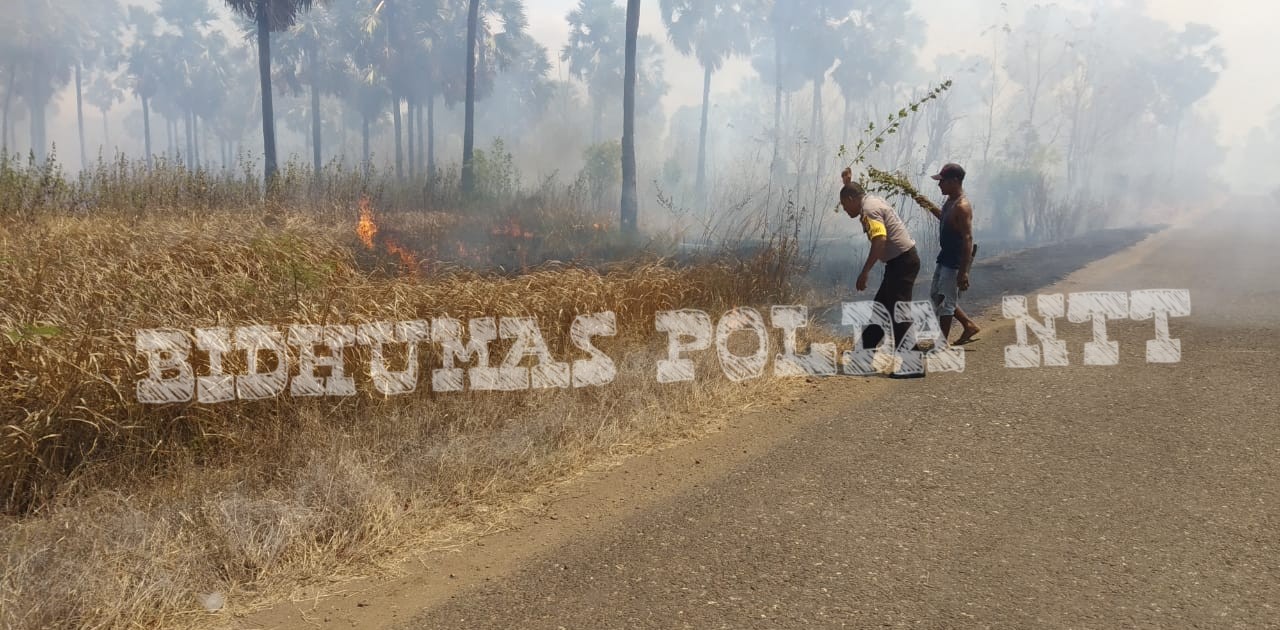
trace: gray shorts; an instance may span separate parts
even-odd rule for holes
[[[951,268],[944,265],[937,265],[933,277],[930,292],[930,298],[933,303],[936,313],[939,317],[948,316],[953,316],[958,305],[960,290],[958,286],[958,269]]]

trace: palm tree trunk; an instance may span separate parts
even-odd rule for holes
[[[783,105],[782,72],[782,43],[781,27],[776,27],[775,32],[775,79],[774,144],[772,164],[773,170],[777,170],[780,165],[780,148],[782,136],[782,109]]]
[[[339,140],[341,148],[338,156],[345,161],[349,153],[348,135],[349,131],[349,127],[347,124],[347,117],[339,113],[338,124],[338,128],[340,132],[340,138]]]
[[[401,111],[402,99],[398,96],[393,96],[392,106],[395,141],[395,160],[396,176],[398,180],[403,180],[404,175],[403,170],[402,126],[402,109]]]
[[[311,87],[311,139],[313,156],[313,165],[315,177],[320,177],[322,168],[322,161],[320,105],[320,95],[318,87],[313,80]]]
[[[192,125],[192,114],[189,109],[184,112],[184,139],[186,150],[185,161],[188,171],[194,170],[193,154],[194,156],[193,145],[194,136]]]
[[[711,86],[712,70],[710,66],[705,66],[704,71],[704,83],[698,160],[695,189],[700,201],[705,191],[706,169],[706,151],[709,113],[709,99]]]
[[[151,172],[153,168],[153,158],[151,140],[151,133],[149,121],[149,103],[146,97],[141,98],[142,103],[144,130],[144,140],[147,168],[148,172]]]
[[[366,177],[370,172],[371,163],[370,146],[370,122],[368,114],[362,114],[362,162]]]
[[[421,171],[425,164],[425,134],[424,123],[423,106],[420,102],[417,106],[418,152],[418,158],[417,162]]]
[[[16,64],[12,61],[8,66],[7,74],[8,78],[8,82],[5,92],[5,99],[3,115],[3,121],[0,125],[0,145],[7,157],[8,147],[11,141],[10,114],[16,79]]]
[[[310,72],[311,102],[311,145],[313,161],[314,176],[318,179],[321,175],[322,163],[320,96],[319,88],[320,76],[318,46],[314,39],[309,42],[308,59]]]
[[[474,191],[474,180],[473,165],[476,79],[476,54],[479,5],[481,0],[469,0],[469,7],[467,37],[467,56],[464,143],[461,183],[464,193],[470,193]]]
[[[83,111],[82,82],[82,65],[78,60],[75,65],[76,104],[80,153],[82,168],[86,168],[88,164],[87,153],[85,147],[84,116]]]
[[[434,116],[436,97],[433,92],[428,98],[427,109],[427,158],[426,156],[427,164],[428,178],[434,178],[436,171],[434,132],[435,131]]]
[[[635,149],[635,101],[637,65],[637,44],[640,8],[640,0],[628,0],[627,7],[625,46],[623,115],[622,164],[621,227],[624,233],[632,234],[637,231],[638,215],[637,172]],[[705,115],[704,117],[704,139],[705,137]]]
[[[417,174],[416,168],[417,164],[416,159],[415,130],[415,107],[412,98],[407,98],[407,127],[406,134],[409,178],[415,178]]]
[[[199,171],[202,167],[201,152],[200,153],[201,140],[199,120],[199,115],[194,112],[191,114],[192,119],[193,141],[193,162],[195,170]]]
[[[39,85],[41,78],[38,73],[33,73],[32,82],[31,98],[29,102],[30,116],[30,139],[37,161],[44,162],[47,156],[48,147],[46,141],[46,107],[49,99],[45,94],[46,90]]]
[[[256,21],[262,105],[262,121],[264,141],[264,159],[265,163],[264,178],[268,188],[276,172],[277,164],[271,84],[270,37],[270,29],[268,8],[269,0],[257,0]]]

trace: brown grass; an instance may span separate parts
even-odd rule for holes
[[[580,189],[545,182],[533,191],[516,191],[497,173],[474,200],[461,200],[453,173],[425,185],[332,166],[318,179],[295,164],[286,165],[265,203],[251,163],[240,172],[191,172],[163,160],[152,170],[123,158],[69,178],[54,163],[23,163],[0,155],[0,580],[0,626],[7,628],[202,627],[217,619],[204,609],[219,596],[229,612],[262,605],[329,576],[364,573],[396,557],[406,545],[453,544],[499,522],[529,492],[603,462],[697,434],[746,397],[787,386],[767,379],[733,387],[721,376],[714,352],[702,353],[697,383],[660,386],[652,375],[666,340],[653,331],[653,314],[667,308],[702,308],[715,316],[735,305],[775,303],[786,296],[795,247],[772,247],[749,261],[715,260],[680,266],[661,260],[670,237],[637,240],[619,235],[610,218],[585,211]],[[617,381],[603,388],[505,393],[435,393],[421,377],[417,394],[384,399],[373,392],[359,346],[346,356],[360,395],[341,399],[281,398],[214,405],[140,406],[132,388],[147,367],[132,349],[138,329],[392,321],[437,317],[533,316],[558,360],[578,358],[566,339],[574,315],[615,311],[620,334],[594,341],[619,364]],[[362,199],[369,199],[378,230],[367,248],[355,231]],[[434,355],[425,352],[419,375],[436,366]],[[490,350],[501,358],[507,345],[499,341]],[[229,356],[229,372],[244,368]]]
[[[768,255],[747,263],[715,262],[686,268],[641,258],[599,269],[550,264],[519,275],[494,275],[428,265],[409,276],[388,251],[367,251],[355,236],[355,211],[331,215],[283,211],[278,205],[264,213],[250,208],[175,211],[22,212],[0,217],[0,507],[8,519],[0,533],[0,625],[7,627],[189,627],[208,622],[199,595],[219,592],[232,610],[277,598],[310,577],[355,570],[391,556],[406,541],[451,524],[481,527],[521,493],[572,474],[588,464],[695,433],[706,425],[699,412],[724,409],[745,392],[784,386],[773,382],[729,388],[710,352],[701,357],[703,379],[692,385],[660,386],[653,381],[653,361],[665,341],[652,330],[654,312],[670,308],[704,308],[715,316],[734,305],[771,303],[786,294],[785,281]],[[358,348],[350,358],[360,394],[353,398],[310,400],[282,397],[267,401],[149,407],[136,404],[132,384],[147,368],[132,349],[137,329],[387,321],[452,316],[534,316],[558,359],[573,357],[566,335],[575,314],[615,311],[620,334],[596,343],[619,363],[618,381],[603,388],[546,392],[438,394],[426,391],[387,400],[372,393]],[[491,233],[512,215],[414,222],[425,214],[386,214],[382,229],[413,241],[415,252],[458,237],[451,224]],[[560,233],[568,243],[581,222],[528,211],[519,218],[543,235]]]

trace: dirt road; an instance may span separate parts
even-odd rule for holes
[[[738,420],[718,435],[629,463],[587,482],[523,526],[446,556],[424,559],[424,572],[390,589],[380,585],[310,609],[299,627],[484,628],[687,628],[898,627],[958,628],[1280,627],[1280,420],[1275,335],[1280,326],[1280,257],[1273,249],[1280,211],[1259,202],[1187,228],[1174,228],[1073,274],[1045,292],[1190,288],[1193,315],[1169,320],[1172,336],[1182,341],[1182,362],[1170,366],[1145,363],[1145,341],[1154,338],[1152,322],[1111,322],[1107,333],[1121,344],[1119,366],[1081,365],[1091,326],[1058,320],[1059,337],[1067,341],[1071,366],[1022,370],[1003,367],[1003,346],[1014,341],[1012,324],[989,314],[982,340],[968,348],[966,372],[909,381],[839,377],[817,380],[801,401]]]

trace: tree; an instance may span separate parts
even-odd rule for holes
[[[463,191],[468,194],[474,193],[474,166],[473,162],[474,142],[474,126],[476,87],[476,41],[479,22],[479,10],[480,0],[469,0],[467,28],[466,83],[464,143],[461,182]]]
[[[1177,166],[1177,158],[1179,133],[1184,116],[1191,106],[1209,94],[1217,82],[1226,65],[1224,50],[1216,43],[1218,32],[1208,25],[1193,23],[1185,26],[1182,31],[1171,37],[1157,63],[1156,74],[1160,90],[1160,101],[1156,108],[1156,114],[1161,123],[1172,127],[1173,140],[1168,177],[1172,178]]]
[[[637,232],[638,214],[637,181],[635,147],[635,100],[637,53],[640,0],[628,0],[626,25],[623,112],[624,124],[622,146],[622,185],[620,225],[625,233],[633,233]],[[703,131],[705,141],[705,127]]]
[[[1022,123],[1023,141],[1016,149],[1021,159],[1030,159],[1042,146],[1036,124],[1042,122],[1038,115],[1043,100],[1059,82],[1065,78],[1072,69],[1068,62],[1072,48],[1067,30],[1072,18],[1068,10],[1057,5],[1036,5],[1027,10],[1022,24],[1009,32],[1008,54],[1004,65],[1010,79],[1023,88],[1023,96],[1026,113]]]
[[[729,0],[660,0],[661,13],[671,42],[681,54],[695,57],[704,70],[702,113],[695,189],[700,196],[705,190],[706,141],[708,122],[710,91],[713,73],[719,70],[729,56],[749,53],[750,43],[747,30],[742,27],[746,20],[742,3]]]
[[[156,96],[162,81],[163,58],[158,48],[157,37],[157,19],[155,15],[137,6],[130,6],[128,14],[128,21],[133,31],[133,42],[127,54],[127,74],[131,80],[133,93],[139,98],[142,108],[143,132],[146,161],[148,172],[153,168],[154,153],[152,147],[150,120],[150,100]]]
[[[0,44],[0,59],[8,60],[0,68],[0,85],[4,86],[4,95],[3,114],[0,120],[0,155],[7,157],[9,143],[11,114],[15,95],[18,88],[17,80],[18,76],[18,69],[17,62],[19,51],[15,44],[16,38],[13,34],[5,31],[16,28],[17,23],[10,23],[0,28]]]
[[[910,3],[906,0],[891,0],[879,2],[860,1],[856,9],[856,18],[842,20],[837,28],[839,50],[838,63],[832,71],[832,78],[840,90],[845,100],[842,141],[848,144],[854,103],[867,100],[874,90],[898,83],[909,73],[914,64],[916,50],[924,40],[924,21],[911,11]]]
[[[255,20],[259,61],[259,72],[261,88],[265,170],[265,180],[269,186],[276,173],[277,165],[272,102],[271,81],[270,32],[286,30],[294,24],[299,13],[309,10],[314,0],[225,0],[228,6],[237,13]]]
[[[25,0],[16,4],[16,12],[5,17],[9,24],[5,29],[6,47],[11,47],[17,54],[11,71],[16,78],[19,92],[30,111],[30,136],[32,148],[38,160],[44,160],[49,148],[46,136],[46,112],[55,94],[70,82],[77,58],[76,43],[89,39],[87,22],[76,4],[59,0]]]
[[[170,26],[161,39],[167,65],[164,86],[176,108],[176,115],[182,118],[186,165],[189,170],[200,169],[199,116],[211,117],[217,109],[224,93],[225,73],[220,63],[226,58],[227,41],[220,32],[208,32],[208,26],[216,18],[208,5],[180,0],[162,0],[157,14]]]
[[[782,169],[781,147],[783,132],[783,107],[784,93],[789,94],[802,88],[806,79],[788,67],[800,53],[791,49],[799,38],[792,36],[797,27],[794,14],[788,9],[790,5],[781,0],[759,0],[757,6],[749,14],[752,18],[749,24],[752,40],[752,65],[763,80],[772,81],[775,88],[773,139],[773,150],[770,168],[775,174]]]
[[[88,160],[85,144],[83,105],[84,101],[83,92],[84,83],[83,74],[100,66],[109,70],[117,64],[120,42],[119,38],[123,15],[117,2],[88,2],[77,7],[80,37],[72,40],[75,49],[74,76],[79,146],[82,166],[87,166]]]
[[[103,128],[103,145],[110,145],[109,112],[114,108],[115,104],[124,100],[124,93],[115,76],[106,72],[100,72],[89,84],[84,94],[84,100],[91,106],[95,108],[101,113]]]
[[[338,33],[333,46],[335,63],[339,64],[340,73],[335,77],[341,97],[359,114],[362,143],[360,162],[365,173],[370,172],[372,158],[370,142],[371,126],[385,112],[384,108],[390,97],[384,66],[386,46],[381,43],[378,36],[384,29],[377,13],[380,0],[358,0],[331,4]]]
[[[305,85],[309,96],[310,132],[314,175],[319,178],[323,165],[322,158],[321,115],[321,94],[333,92],[342,71],[341,65],[325,61],[330,58],[324,54],[326,45],[339,39],[333,13],[322,7],[318,7],[296,22],[278,43],[276,51],[283,81],[296,94],[301,94]]]
[[[624,82],[626,12],[611,0],[579,0],[579,4],[566,16],[570,29],[569,38],[560,55],[561,60],[568,63],[570,75],[586,84],[592,108],[592,144],[600,144],[605,106],[621,99]],[[637,40],[637,57],[647,60],[643,66],[637,66],[636,89],[636,114],[641,115],[656,107],[668,88],[662,76],[661,50],[656,39],[641,35]]]

